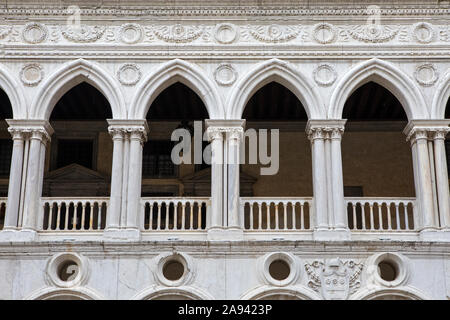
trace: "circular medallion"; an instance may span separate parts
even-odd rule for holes
[[[39,64],[35,63],[31,63],[23,66],[20,73],[20,78],[23,83],[28,86],[35,86],[40,83],[43,78],[43,73],[42,68]]]
[[[227,23],[223,23],[225,24],[221,24],[217,25],[214,34],[216,41],[222,44],[229,44],[235,41],[236,40],[238,35],[237,28],[235,25]]]
[[[34,23],[28,23],[24,28],[22,34],[23,40],[28,43],[35,44],[43,42],[47,37],[48,33],[47,28],[42,24],[32,22]]]
[[[119,32],[119,37],[122,42],[129,44],[134,44],[138,42],[142,39],[143,33],[143,31],[140,25],[132,23],[128,23],[121,26]]]
[[[325,23],[320,23],[316,25],[315,25],[313,29],[313,37],[316,42],[323,44],[327,44],[331,43],[335,40],[336,36],[336,33],[333,26],[331,24]]]
[[[314,70],[313,75],[314,79],[316,83],[322,86],[328,86],[332,85],[335,81],[337,77],[337,74],[333,67],[327,64],[324,64],[320,65]]]
[[[434,40],[435,33],[433,28],[431,24],[424,22],[420,22],[422,23],[418,23],[413,26],[413,36],[416,41],[420,43],[429,43]]]
[[[131,86],[134,85],[140,80],[141,76],[141,72],[139,68],[138,68],[136,64],[125,64],[120,67],[120,68],[117,73],[117,76],[120,83],[127,86]]]
[[[437,81],[438,77],[438,72],[437,72],[435,67],[431,64],[424,64],[417,67],[415,72],[414,75],[416,80],[420,85],[425,86],[431,86]]]
[[[217,83],[221,85],[228,86],[234,83],[237,77],[237,74],[233,67],[229,64],[223,63],[225,64],[220,64],[217,68],[214,73],[214,77]]]

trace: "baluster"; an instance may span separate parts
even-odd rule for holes
[[[68,230],[69,217],[69,213],[70,203],[68,206],[66,202],[65,207],[65,218],[64,229],[62,230]]]
[[[284,230],[287,230],[287,209],[288,203],[284,202],[283,201],[283,205],[284,221]]]
[[[200,202],[198,203],[197,214],[198,212],[197,221],[198,223],[197,230],[200,230],[201,228],[201,214],[202,202]]]
[[[169,223],[170,207],[170,202],[167,202],[166,205],[166,209],[165,224],[165,228],[163,229],[168,230],[169,230]]]
[[[374,230],[374,216],[373,209],[374,203],[369,203],[370,211],[369,210],[370,214],[370,230]]]
[[[157,218],[157,226],[156,230],[161,230],[161,204],[158,200],[157,205],[158,205]]]
[[[74,209],[73,213],[72,226],[72,230],[76,230],[77,217],[77,213],[78,203],[73,203]]]
[[[257,204],[259,213],[258,214],[258,230],[261,230],[262,228],[262,204],[258,202],[256,202]]]
[[[179,202],[176,202],[176,207],[174,202],[174,223],[173,230],[177,230],[178,228],[178,214]]]
[[[294,202],[291,203],[292,211],[292,230],[295,230],[296,228],[296,203]]]
[[[193,230],[193,218],[194,206],[194,202],[190,202],[190,211],[189,226],[189,230]]]
[[[49,219],[47,227],[46,231],[47,230],[53,230],[52,227],[52,222],[53,224],[55,214],[54,213],[54,203],[48,203],[49,207]],[[45,204],[44,205],[45,207]]]
[[[93,202],[90,207],[89,224],[89,229],[90,231],[93,230],[93,220],[94,216],[95,206],[97,206],[98,210],[99,213],[100,211],[100,202]]]
[[[148,203],[149,207],[149,225],[148,229],[151,230],[153,230],[153,212],[154,204],[155,203],[151,202],[146,202],[146,204]]]
[[[408,203],[403,203],[404,210],[405,222],[405,230],[410,230],[409,225],[408,208]]]
[[[365,205],[364,203],[360,203],[361,207],[362,219],[362,230],[366,230],[366,225],[365,210]]]
[[[61,211],[61,203],[57,203],[57,215],[56,230],[60,231],[60,227]]]
[[[275,230],[279,230],[279,211],[278,209],[279,203],[274,203],[275,209]]]
[[[388,231],[392,231],[392,227],[391,210],[391,203],[388,202],[386,205],[387,205],[387,210],[388,226]]]
[[[97,217],[97,230],[101,230],[102,228],[102,218],[104,210],[106,211],[105,213],[107,214],[107,208],[108,204],[106,202],[102,202],[98,205],[100,206],[99,209]]]
[[[249,229],[252,230],[253,230],[253,203],[250,202],[249,204],[250,208],[250,222]]]
[[[181,230],[185,230],[185,220],[186,216],[185,218],[186,206],[186,202],[183,201],[182,206],[182,221],[181,221],[182,223]]]
[[[352,207],[352,211],[353,225],[353,230],[357,230],[357,218],[356,209],[357,205],[355,203],[351,203]]]
[[[396,230],[401,230],[400,225],[399,207],[399,203],[397,202],[395,203],[396,213]]]
[[[271,228],[270,211],[270,205],[271,207],[270,201],[268,205],[266,202],[266,221],[267,225],[266,229],[269,230]]]
[[[82,204],[82,210],[81,221],[80,230],[84,230],[85,218],[85,212],[86,204],[84,201]]]
[[[300,230],[304,230],[305,226],[305,219],[304,208],[305,202],[300,202]]]
[[[378,205],[378,218],[379,226],[378,230],[382,230],[383,228],[382,213],[383,203],[379,204]]]

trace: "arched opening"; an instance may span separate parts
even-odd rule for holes
[[[112,113],[109,102],[96,88],[86,82],[82,82],[69,90],[61,97],[52,110],[49,121],[54,130],[50,145],[47,146],[43,189],[43,197],[73,197],[81,199],[85,197],[109,197],[111,176],[113,147],[111,138],[108,132],[108,125],[106,119],[112,118]],[[44,206],[44,230],[65,230],[104,229],[106,210],[104,202],[75,200],[62,203],[51,201],[46,202]]]
[[[0,230],[3,229],[5,216],[6,206],[6,199],[8,192],[9,177],[10,171],[12,152],[12,141],[11,136],[7,130],[8,126],[5,119],[12,119],[13,117],[12,107],[9,99],[7,95],[4,91],[0,89]]]
[[[209,197],[211,193],[211,167],[203,161],[199,163],[194,163],[194,152],[195,144],[201,144],[202,150],[208,145],[208,141],[202,141],[204,130],[204,120],[209,118],[208,112],[203,101],[192,89],[180,82],[175,82],[160,93],[152,103],[146,116],[150,130],[147,141],[144,145],[142,167],[142,196],[146,201],[144,229],[148,230],[165,229],[183,229],[184,226],[195,229],[206,229],[206,204],[201,201],[185,203],[174,201],[163,203],[158,214],[158,206],[152,206],[152,197]],[[172,161],[172,149],[182,141],[171,141],[172,132],[177,129],[184,129],[190,134],[191,142],[190,164],[186,163],[177,164]],[[193,214],[192,220],[189,214],[192,210]],[[186,221],[182,221],[183,215]]]
[[[301,201],[296,201],[293,197],[312,197],[312,186],[311,157],[310,143],[305,133],[305,129],[308,118],[303,105],[291,91],[277,82],[270,82],[258,90],[248,101],[241,118],[246,119],[245,146],[245,162],[241,165],[240,186],[240,193],[242,197],[277,197],[281,199],[260,204],[249,201],[245,202],[244,209],[244,228],[249,229],[257,228],[266,229],[276,229],[280,228],[295,229],[310,228],[309,213],[309,206]],[[267,152],[265,152],[262,136],[267,129]],[[267,154],[269,161],[264,161],[261,157],[261,152]],[[283,197],[294,199],[289,202],[284,201]],[[275,136],[278,129],[279,137]]]
[[[388,230],[392,229],[405,230],[410,230],[414,228],[412,202],[406,200],[415,196],[413,167],[410,144],[405,141],[403,130],[407,123],[407,116],[401,104],[391,92],[375,82],[368,82],[354,91],[346,101],[343,112],[343,118],[348,120],[342,142],[342,149],[344,184],[344,196],[353,201],[348,202],[348,214],[349,228],[357,230]],[[366,200],[372,197],[381,197],[385,199],[376,202]],[[402,198],[406,201],[391,201],[389,197]]]
[[[445,141],[446,156],[447,162],[447,169],[448,173],[449,183],[450,185],[450,136],[448,135],[447,134]],[[445,119],[450,119],[450,97],[447,101],[446,105],[445,114]]]

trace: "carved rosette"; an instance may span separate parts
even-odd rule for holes
[[[119,81],[122,85],[128,86],[132,86],[138,83],[141,78],[142,74],[139,68],[136,64],[125,64],[121,66],[117,72],[117,77]]]
[[[218,43],[224,44],[228,44],[232,43],[237,40],[238,36],[238,27],[233,24],[227,23],[221,23],[223,24],[218,24],[215,28],[214,33],[214,37]]]
[[[81,25],[79,26],[75,25],[70,26],[65,26],[61,27],[61,32],[64,37],[69,41],[80,43],[85,43],[94,42],[100,39],[103,35],[105,31],[105,27],[101,26],[95,26]]]
[[[225,63],[221,64],[220,64],[214,72],[214,78],[217,83],[224,86],[229,86],[233,84],[236,81],[237,77],[237,73],[231,64]]]
[[[329,44],[335,41],[336,39],[336,31],[334,26],[328,23],[319,23],[314,26],[312,31],[313,39],[317,42],[321,44]]]
[[[321,293],[324,298],[330,300],[343,300],[348,298],[352,294],[357,291],[361,284],[361,275],[364,265],[353,260],[342,260],[339,258],[332,259],[318,260],[305,264],[305,269],[309,279],[308,283],[308,287],[319,293]]]
[[[412,30],[412,36],[414,40],[420,43],[424,43],[424,44],[432,42],[435,38],[435,32],[433,27],[431,24],[424,22],[421,22],[414,24]]]
[[[249,32],[255,40],[266,43],[278,43],[287,42],[296,38],[300,32],[298,28],[294,26],[283,26],[272,24],[273,25],[265,26],[249,27]]]
[[[320,64],[313,72],[313,77],[316,83],[321,86],[328,86],[332,85],[335,81],[337,77],[337,74],[335,70],[331,65],[327,64]]]
[[[438,73],[434,65],[429,63],[426,64],[418,65],[414,73],[414,76],[416,80],[420,85],[425,86],[431,86],[435,84],[438,79]]]
[[[42,68],[39,64],[35,63],[30,63],[23,66],[20,72],[20,78],[24,85],[29,86],[35,86],[41,82],[43,78],[44,74]]]
[[[158,39],[166,42],[177,43],[184,43],[191,42],[197,39],[202,35],[203,31],[203,27],[191,26],[184,26],[180,24],[178,24],[171,26],[165,26],[153,27],[153,31]]]
[[[369,24],[365,25],[352,27],[349,31],[350,35],[356,40],[364,42],[377,43],[387,42],[393,39],[397,34],[399,30],[399,27],[386,26],[377,24]]]
[[[121,42],[128,44],[133,44],[138,43],[142,39],[144,32],[142,28],[139,24],[131,23],[126,23],[128,24],[123,24],[120,28],[118,33],[118,37]]]
[[[48,31],[46,26],[40,23],[33,22],[31,23],[26,24],[22,32],[22,37],[24,41],[31,44],[35,44],[40,43],[46,40],[48,35]]]

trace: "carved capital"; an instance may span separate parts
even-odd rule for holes
[[[324,128],[320,127],[312,127],[314,128],[309,128],[308,133],[307,131],[308,138],[312,143],[314,140],[321,139],[326,139],[327,135],[328,135]]]
[[[221,128],[214,127],[210,127],[206,130],[208,142],[209,141],[218,140],[223,140],[223,132],[219,129]]]

